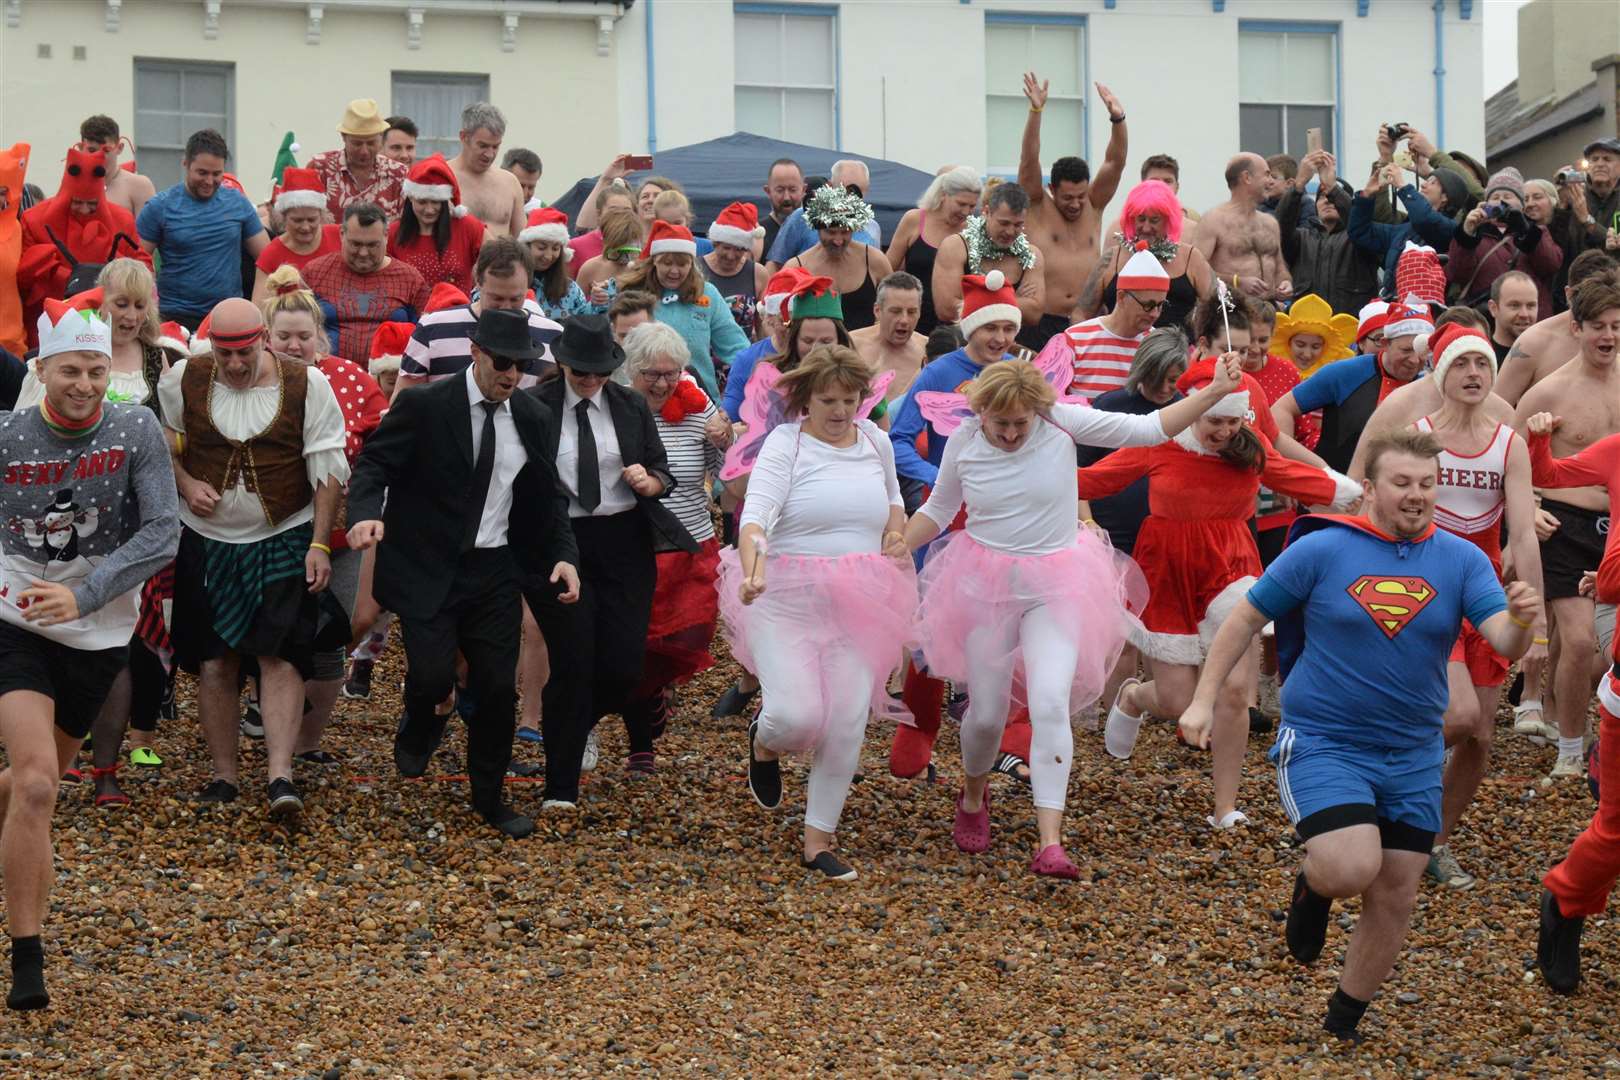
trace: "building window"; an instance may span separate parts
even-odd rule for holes
[[[489,100],[489,80],[487,75],[468,75],[394,72],[392,78],[392,109],[390,115],[404,116],[414,121],[419,130],[416,153],[417,161],[438,152],[451,160],[460,153],[460,115],[469,104]]]
[[[134,138],[140,170],[161,190],[182,181],[184,149],[189,136],[200,129],[214,129],[224,135],[228,145],[234,145],[234,65],[135,59],[135,95]]]
[[[1023,72],[1032,71],[1049,84],[1049,97],[1042,115],[1042,146],[1048,160],[1067,155],[1084,156],[1085,95],[1084,46],[1084,19],[1054,20],[1049,17],[987,13],[985,28],[986,111],[986,160],[990,173],[1015,173],[1029,106],[1023,92]]]
[[[1319,30],[1298,26],[1282,29],[1246,24],[1239,31],[1240,117],[1241,149],[1267,156],[1284,152],[1300,158],[1307,152],[1307,129],[1320,128],[1325,149],[1335,148],[1338,69],[1336,30],[1325,26]]]
[[[739,131],[832,149],[838,144],[837,105],[838,50],[835,9],[739,4],[734,6],[735,34],[735,127]]]

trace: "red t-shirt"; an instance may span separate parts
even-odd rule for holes
[[[267,275],[283,265],[291,264],[302,274],[306,265],[319,256],[340,251],[341,237],[340,227],[335,224],[324,224],[318,248],[309,254],[299,254],[291,250],[279,236],[271,240],[255,262],[256,268]]]
[[[400,225],[397,220],[388,226],[387,254],[416,268],[430,287],[445,281],[466,292],[471,292],[473,268],[484,239],[485,228],[482,221],[470,214],[452,218],[450,239],[443,252],[438,251],[431,234],[419,234],[410,244],[400,245],[396,239]]]

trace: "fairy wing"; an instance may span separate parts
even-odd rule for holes
[[[878,403],[883,400],[887,389],[895,377],[895,372],[890,369],[879,373],[873,381],[868,395],[862,402],[859,414],[860,419],[867,419]]]
[[[1083,395],[1074,395],[1069,392],[1075,376],[1075,351],[1064,334],[1057,334],[1050,339],[1033,361],[1043,378],[1056,391],[1059,402],[1089,404],[1089,398]]]
[[[789,419],[784,396],[776,389],[783,375],[776,366],[768,362],[760,362],[754,369],[745,388],[743,403],[738,413],[746,427],[744,434],[728,449],[719,475],[722,481],[729,481],[750,473],[765,439],[773,429]]]
[[[965,395],[959,392],[917,391],[915,396],[919,411],[937,433],[948,436],[973,414]]]

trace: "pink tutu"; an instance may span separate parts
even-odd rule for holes
[[[914,623],[918,601],[917,580],[909,560],[902,564],[878,554],[852,554],[834,558],[768,555],[765,592],[750,605],[743,605],[738,592],[745,575],[735,546],[721,551],[717,590],[723,630],[735,658],[750,671],[759,672],[753,649],[769,637],[777,648],[789,646],[806,667],[817,668],[821,658],[846,650],[864,659],[874,674],[871,697],[873,711],[898,722],[910,722],[909,714],[887,694],[887,676],[902,659],[902,650],[914,644]],[[796,753],[819,743],[820,731],[803,746],[781,748]],[[818,670],[818,681],[825,685],[826,672]]]
[[[991,641],[1012,642],[1015,702],[1026,706],[1016,626],[1031,607],[1043,603],[1080,645],[1070,696],[1071,712],[1097,700],[1133,629],[1142,630],[1138,614],[1145,606],[1149,590],[1138,566],[1091,531],[1082,528],[1073,547],[1045,556],[1014,556],[988,549],[962,531],[951,532],[935,543],[922,570],[919,638],[931,674],[966,686],[970,675],[968,635],[980,629],[991,631]]]

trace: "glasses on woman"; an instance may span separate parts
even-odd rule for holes
[[[679,382],[681,375],[680,371],[668,372],[657,372],[645,370],[639,372],[639,377],[646,381],[649,385],[673,385]]]

